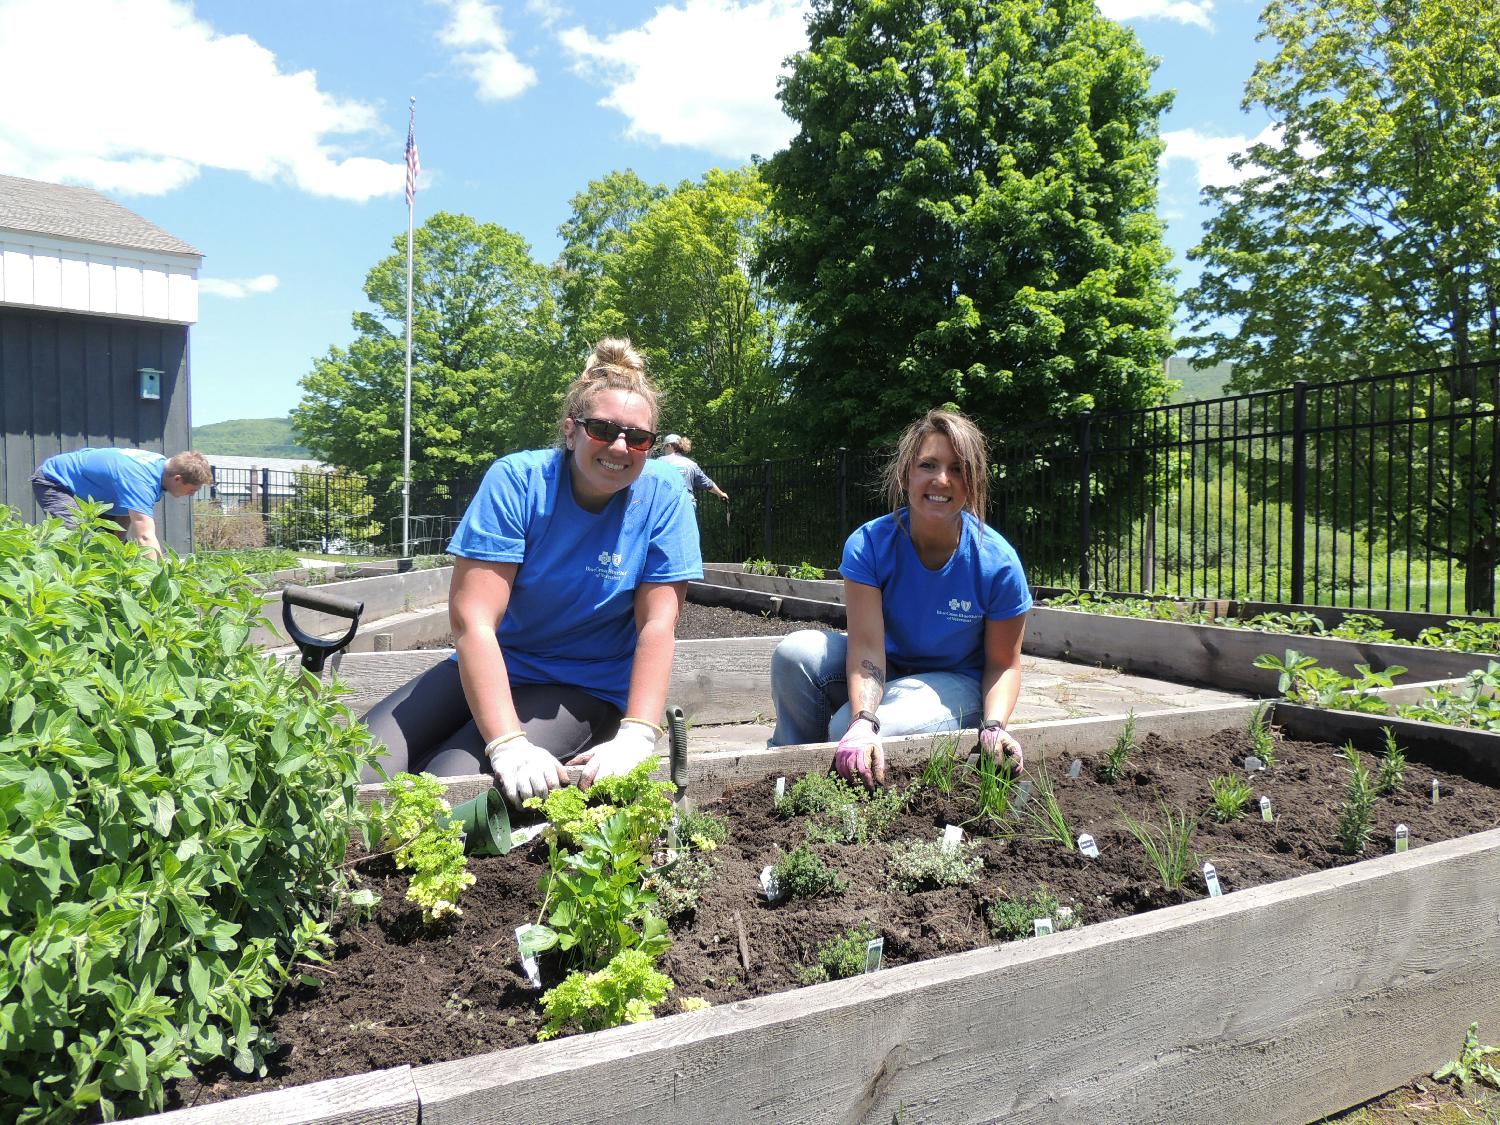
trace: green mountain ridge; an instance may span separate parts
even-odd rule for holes
[[[202,453],[238,456],[311,457],[309,451],[297,443],[288,417],[228,420],[192,428],[192,448]]]

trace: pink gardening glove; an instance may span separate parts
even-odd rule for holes
[[[1024,754],[1021,746],[1003,727],[981,728],[979,743],[981,754],[989,757],[998,762],[1010,758],[1015,774],[1019,774],[1024,766]]]
[[[848,729],[838,745],[834,760],[834,767],[839,776],[847,781],[852,781],[856,774],[870,790],[885,781],[885,762],[881,738],[867,719],[857,719]]]

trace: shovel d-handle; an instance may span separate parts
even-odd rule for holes
[[[314,675],[320,675],[328,657],[342,650],[354,639],[364,607],[364,602],[337,595],[295,586],[288,586],[282,592],[282,618],[288,634],[300,650],[302,667]],[[349,620],[350,624],[346,633],[338,639],[328,640],[310,634],[298,626],[293,616],[293,606]]]

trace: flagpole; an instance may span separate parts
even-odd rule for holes
[[[414,200],[416,168],[416,152],[414,134],[415,96],[410,97],[409,126],[406,157],[407,175],[408,231],[406,273],[406,324],[403,439],[402,512],[402,558],[411,558],[409,533],[411,466],[411,401],[413,278]]]

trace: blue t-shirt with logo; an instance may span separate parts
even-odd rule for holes
[[[600,513],[587,512],[573,499],[569,463],[560,449],[518,452],[493,463],[447,548],[450,554],[480,561],[520,563],[498,635],[509,679],[514,683],[573,684],[624,709],[637,637],[633,594],[641,583],[670,583],[703,577],[698,531],[691,503],[676,471],[651,459],[633,485],[612,497]]]
[[[41,473],[61,485],[79,499],[111,503],[110,516],[124,516],[133,511],[150,516],[163,494],[162,475],[167,459],[163,454],[140,449],[100,448],[90,447],[49,457],[38,469]]]
[[[907,531],[907,514],[904,510],[872,520],[854,531],[845,544],[840,570],[844,578],[881,590],[888,678],[942,670],[982,675],[984,664],[984,621],[1010,619],[1030,611],[1032,600],[1017,553],[1000,534],[966,511],[962,513],[963,527],[958,547],[943,568],[934,572],[923,565]]]

